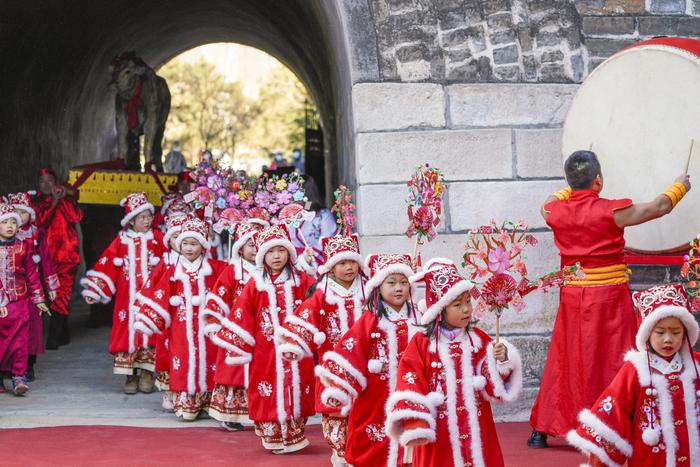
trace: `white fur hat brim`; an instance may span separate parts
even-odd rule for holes
[[[453,261],[449,259],[440,257],[434,257],[427,261],[420,272],[416,273],[409,277],[410,282],[413,283],[423,280],[427,272],[428,272],[435,266],[439,266],[446,265],[450,266],[455,264]]]
[[[181,250],[181,242],[188,238],[193,238],[197,240],[203,247],[206,250],[210,248],[210,244],[208,240],[203,236],[199,232],[187,231],[182,233],[176,238],[175,242],[177,250]]]
[[[358,253],[350,251],[339,253],[329,258],[327,262],[318,267],[318,275],[323,275],[328,273],[339,263],[343,261],[355,261],[360,265],[360,269],[367,275],[367,270],[363,262],[362,256]]]
[[[0,215],[0,222],[12,218],[16,220],[18,226],[22,225],[21,224],[21,218],[18,213],[14,212],[13,212],[2,215]]]
[[[262,219],[251,217],[246,220],[247,223],[260,225],[265,228],[269,227],[270,223]]]
[[[154,207],[151,203],[146,203],[133,210],[128,214],[124,216],[121,222],[122,227],[126,227],[129,222],[141,213],[149,209],[153,214],[155,210]]]
[[[165,233],[163,239],[163,244],[168,250],[170,247],[170,240],[173,235],[177,235],[181,232],[182,228],[182,226],[178,226],[168,229]]]
[[[232,244],[231,249],[231,261],[236,262],[240,261],[241,257],[240,255],[240,251],[247,242],[252,239],[256,232],[257,231],[251,231],[245,235],[241,236],[237,241]]]
[[[471,290],[475,286],[472,282],[465,280],[461,280],[449,289],[448,292],[443,295],[443,297],[423,312],[420,321],[422,325],[426,325],[435,320],[439,316],[443,309],[455,300],[462,294]]]
[[[268,251],[272,248],[277,246],[281,246],[285,248],[289,253],[289,260],[290,264],[294,264],[297,259],[297,255],[296,250],[291,241],[281,238],[268,241],[261,245],[256,254],[256,265],[258,268],[262,268],[264,264],[264,258]]]
[[[369,279],[365,285],[365,296],[369,296],[373,291],[373,290],[381,285],[387,277],[393,274],[401,274],[408,278],[410,278],[413,274],[413,270],[408,265],[402,264],[393,264],[377,272],[374,276]],[[412,294],[414,291],[412,285]]]
[[[12,206],[16,209],[22,210],[27,212],[30,214],[30,218],[31,222],[34,222],[36,218],[36,214],[34,209],[30,206],[23,204],[12,204]]]
[[[654,328],[659,321],[670,317],[674,317],[679,319],[685,327],[691,346],[695,345],[698,339],[700,329],[695,319],[690,311],[682,306],[660,306],[644,318],[636,334],[636,345],[638,350],[645,351],[647,347],[647,343]]]

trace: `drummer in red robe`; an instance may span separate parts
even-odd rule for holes
[[[81,221],[83,214],[76,202],[68,193],[67,188],[59,184],[56,174],[51,169],[43,168],[40,173],[39,182],[39,195],[35,202],[36,226],[45,231],[45,237],[51,257],[60,283],[55,299],[51,304],[52,313],[46,348],[51,351],[70,342],[67,319],[70,309],[71,295],[76,274],[80,261],[80,249],[76,226]]]
[[[689,176],[682,175],[663,193],[650,202],[635,204],[629,199],[610,200],[598,196],[603,187],[603,175],[596,154],[590,151],[576,151],[568,158],[564,167],[568,187],[548,197],[541,211],[544,218],[553,231],[555,243],[560,252],[562,267],[580,263],[586,276],[561,288],[559,307],[539,393],[533,406],[530,421],[533,431],[528,441],[529,446],[535,448],[547,448],[547,436],[563,437],[576,426],[578,412],[591,405],[612,380],[622,365],[624,353],[634,346],[637,322],[628,285],[629,271],[624,261],[624,227],[642,224],[670,213],[690,188]]]

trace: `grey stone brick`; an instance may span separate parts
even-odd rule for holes
[[[515,42],[516,39],[514,31],[510,29],[500,30],[501,31],[491,32],[489,35],[489,37],[491,44],[496,45],[511,43]]]
[[[595,16],[583,17],[583,31],[587,36],[631,34],[635,31],[635,19],[631,17]]]
[[[444,48],[452,48],[461,46],[465,46],[467,42],[468,31],[465,27],[465,29],[457,29],[447,32],[441,34],[441,42]]]
[[[547,51],[543,53],[540,59],[541,63],[555,62],[559,62],[563,60],[564,56],[563,52],[559,50],[553,51]]]
[[[587,39],[586,42],[589,52],[592,57],[603,58],[607,58],[625,47],[633,44],[637,41],[630,39],[621,40],[613,39],[592,38],[594,39]]]
[[[662,14],[681,14],[685,12],[685,6],[686,8],[685,0],[651,0],[649,10],[651,13]]]
[[[516,63],[518,60],[518,50],[515,44],[508,46],[496,49],[493,50],[493,57],[494,63],[498,65],[503,64]]]

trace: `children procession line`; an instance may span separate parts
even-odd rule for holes
[[[304,427],[309,416],[321,413],[323,435],[332,451],[332,465],[504,466],[490,404],[516,401],[522,388],[522,362],[518,350],[504,338],[494,340],[472,322],[472,282],[463,278],[451,260],[433,257],[418,272],[410,254],[375,253],[362,260],[358,236],[345,232],[321,239],[322,259],[294,247],[288,226],[254,217],[238,222],[231,236],[229,262],[216,259],[212,229],[181,198],[170,197],[161,209],[162,226],[153,225],[155,210],[142,192],[125,197],[122,230],[81,282],[87,303],[115,301],[109,351],[114,357],[114,373],[125,375],[124,393],[151,392],[155,386],[164,391],[163,407],[189,422],[206,412],[228,430],[238,431],[251,422],[264,448],[276,454],[295,453],[308,445]],[[599,198],[603,173],[593,153],[581,150],[571,156],[564,167],[570,187],[549,197],[542,212],[553,231],[565,267],[579,261],[586,276],[564,287],[542,387],[533,411],[531,447],[546,447],[546,435],[562,436],[588,456],[588,465],[629,466],[700,465],[700,381],[697,354],[691,350],[699,335],[684,289],[678,285],[661,285],[630,297],[622,255],[624,227],[645,222],[670,212],[690,188],[688,176],[682,177],[654,201],[643,204]],[[4,369],[11,371],[15,394],[27,393],[26,373],[32,330],[30,316],[46,310],[59,285],[49,263],[38,269],[31,256],[47,256],[35,234],[15,235],[19,225],[32,225],[17,214],[27,210],[26,198],[14,197],[14,206],[0,203],[0,252],[3,294],[0,310],[0,355]],[[570,339],[591,350],[591,355],[574,355],[565,345]],[[417,285],[424,285],[425,298],[417,302]]]

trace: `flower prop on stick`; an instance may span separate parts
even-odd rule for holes
[[[419,245],[423,244],[423,238],[427,238],[430,243],[437,235],[436,227],[440,224],[440,217],[442,210],[442,197],[445,188],[444,177],[440,170],[426,163],[417,167],[412,177],[407,183],[409,190],[409,196],[407,200],[407,212],[409,220],[409,225],[405,233],[410,238],[415,236],[414,257],[416,262],[416,266],[420,265]]]
[[[303,222],[312,221],[315,216],[313,212],[305,210],[300,204],[293,203],[286,206],[279,211],[277,218],[277,223],[283,223],[296,229],[298,229]],[[298,231],[306,248],[310,248],[302,232]]]
[[[277,216],[282,208],[293,203],[304,204],[307,200],[303,187],[304,179],[300,175],[293,173],[280,176],[274,174],[270,176],[264,176],[258,179],[257,188],[255,195],[255,205],[268,211],[271,216]]]
[[[470,273],[471,281],[484,280],[480,293],[476,288],[472,288],[472,296],[477,301],[474,313],[477,318],[482,318],[487,311],[494,311],[496,318],[496,342],[500,340],[500,318],[503,311],[511,306],[519,313],[525,308],[523,297],[533,291],[538,290],[546,292],[549,288],[563,285],[568,281],[581,276],[581,270],[578,264],[545,275],[534,281],[529,280],[523,252],[526,248],[537,245],[536,237],[528,233],[528,227],[522,222],[515,223],[507,221],[499,226],[493,219],[489,225],[471,230],[466,244],[462,264]]]
[[[691,242],[689,251],[685,258],[685,262],[681,268],[681,276],[686,280],[686,290],[691,301],[691,309],[694,311],[700,311],[700,234],[696,239]]]
[[[499,227],[493,219],[490,224],[470,231],[463,257],[463,265],[470,273],[470,278],[475,281],[485,279],[480,293],[476,288],[472,289],[472,295],[476,300],[475,317],[482,318],[489,309],[496,314],[496,343],[500,337],[500,315],[512,305],[519,313],[525,307],[519,288],[519,283],[527,283],[527,269],[524,262],[523,248],[537,244],[536,238],[527,232],[527,226],[523,223],[504,222]],[[516,280],[515,275],[520,276],[520,281]]]
[[[335,216],[338,227],[338,234],[345,236],[351,235],[356,221],[355,212],[356,207],[352,201],[352,191],[342,184],[334,193],[335,202],[331,209]]]

